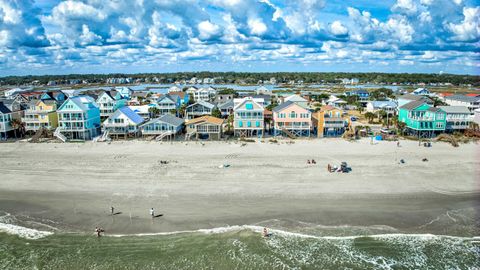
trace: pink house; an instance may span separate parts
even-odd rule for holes
[[[273,109],[274,131],[274,135],[277,136],[282,134],[286,135],[290,137],[300,137],[304,136],[309,137],[312,126],[311,116],[311,112],[303,107],[291,101],[287,101],[279,105]]]

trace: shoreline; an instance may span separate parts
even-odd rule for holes
[[[392,233],[426,233],[465,236],[475,236],[479,224],[480,184],[475,177],[480,173],[478,144],[461,145],[458,149],[443,143],[434,143],[431,149],[420,147],[415,142],[403,141],[399,149],[394,142],[380,142],[372,146],[368,140],[351,143],[339,139],[323,141],[297,141],[293,144],[250,143],[242,147],[240,143],[202,143],[115,142],[108,144],[5,144],[0,147],[0,172],[9,180],[0,182],[0,211],[11,213],[25,223],[46,221],[47,225],[58,228],[62,232],[90,232],[97,225],[114,234],[155,233],[246,225],[255,225],[288,231],[305,230],[309,227],[319,229],[332,236],[346,233],[346,227],[359,234],[378,231]],[[347,161],[353,170],[348,174],[326,172],[326,164]],[[154,221],[147,215],[151,206],[162,216]],[[115,217],[109,216],[110,205],[123,212]],[[306,159],[316,158],[317,166],[307,165]],[[158,160],[169,160],[169,165],[161,165]],[[398,161],[401,157],[407,161],[402,165]],[[218,168],[223,164],[230,164],[229,168]],[[425,155],[430,162],[420,161]]]

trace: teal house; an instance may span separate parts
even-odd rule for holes
[[[68,98],[60,107],[57,111],[59,124],[58,131],[69,140],[88,140],[92,139],[100,134],[100,129],[101,125],[100,118],[100,112],[99,108],[92,97],[83,95],[85,96],[77,96]]]
[[[445,131],[446,125],[446,112],[440,108],[433,107],[425,102],[420,100],[416,101],[412,101],[400,107],[399,108],[398,121],[405,123],[408,130],[410,134],[420,137],[432,137],[436,134]]]

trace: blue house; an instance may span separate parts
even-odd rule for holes
[[[40,100],[55,100],[58,104],[62,104],[65,100],[67,98],[65,94],[63,92],[59,91],[54,91],[56,92],[45,92],[45,93],[41,95]]]
[[[57,111],[59,124],[57,130],[68,139],[73,140],[89,140],[99,135],[100,131],[100,111],[93,98],[92,97],[83,95],[84,96],[77,96],[68,98],[60,107]]]
[[[166,94],[157,99],[157,104],[160,111],[160,115],[172,114],[172,111],[178,111],[181,105],[181,101],[179,96],[178,95],[174,95]]]
[[[361,102],[367,102],[370,96],[370,93],[367,91],[363,89],[357,89],[359,90],[354,90],[345,92],[345,95],[348,96],[358,96],[358,101]]]
[[[170,114],[166,114],[161,116],[157,118],[152,119],[145,123],[140,126],[140,129],[143,136],[158,136],[157,138],[161,140],[166,137],[174,138],[176,134],[180,133],[183,129],[184,125],[184,120],[175,116]]]

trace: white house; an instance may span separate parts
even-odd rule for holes
[[[462,106],[467,107],[471,114],[475,114],[474,113],[475,110],[480,108],[480,97],[474,97],[462,95],[451,95],[453,96],[449,96],[445,97],[445,101],[448,105],[453,106]]]
[[[122,107],[117,110],[103,122],[104,129],[111,136],[116,136],[118,139],[118,136],[126,137],[131,136],[136,137],[140,135],[139,125],[144,122],[144,118],[137,114],[132,110],[128,107]]]
[[[265,109],[263,105],[263,100],[259,99],[254,99],[250,97],[246,97],[241,99],[234,99],[234,132],[235,136],[244,137],[250,137],[255,136],[262,137],[264,132],[264,113]]]
[[[326,102],[326,105],[329,105],[338,108],[344,108],[346,106],[347,102],[342,99],[337,97],[333,95],[332,94]]]
[[[294,95],[296,94],[292,95],[291,95],[284,98],[284,102],[286,102],[290,101],[302,107],[307,109],[308,107],[308,100],[304,98],[299,95]]]
[[[425,96],[430,95],[430,91],[428,89],[424,88],[418,88],[411,93],[414,95],[423,95]]]
[[[369,101],[366,106],[366,111],[369,112],[377,112],[382,110],[388,113],[393,114],[396,112],[397,107],[397,103],[396,103],[393,101]]]
[[[259,95],[272,95],[272,90],[267,88],[268,87],[262,86],[256,89],[256,94]]]
[[[463,106],[439,106],[439,108],[446,112],[446,130],[449,131],[453,131],[464,130],[468,128],[473,119],[467,107]]]
[[[478,124],[480,125],[480,109],[476,109],[475,111],[474,109],[474,117],[473,121]]]

